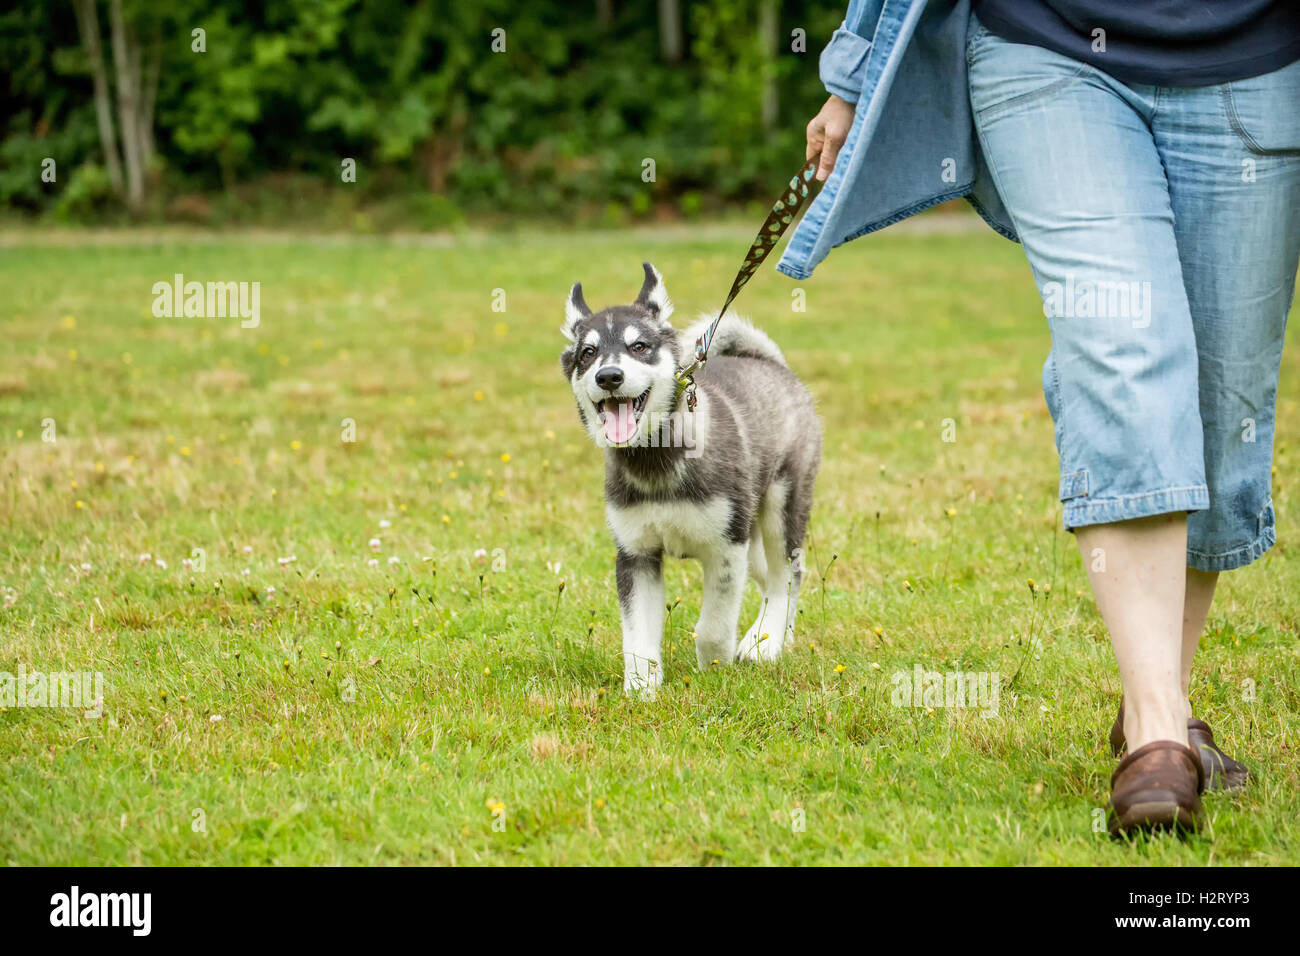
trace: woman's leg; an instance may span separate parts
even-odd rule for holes
[[[1126,694],[1125,724],[1131,753],[1156,740],[1186,745],[1188,710],[1183,685],[1183,625],[1186,592],[1187,514],[1208,507],[1198,403],[1196,342],[1181,270],[1164,166],[1149,125],[1157,100],[1154,88],[1130,88],[1093,68],[1037,47],[1009,43],[976,29],[969,48],[971,97],[983,151],[1004,203],[1011,213],[1042,293],[1054,344],[1043,374],[1045,394],[1055,422],[1065,523],[1075,531],[1102,616],[1111,636]]]
[[[1178,250],[1197,343],[1199,400],[1210,508],[1189,517],[1187,591],[1183,620],[1183,692],[1188,692],[1193,661],[1220,573],[1258,559],[1275,541],[1271,478],[1276,388],[1287,317],[1292,302],[1300,240],[1300,66],[1299,62],[1273,72],[1222,86],[1163,90],[1151,123],[1155,142],[1166,168]]]
[[[1180,512],[1118,523],[1079,528],[1077,537],[1098,606],[1110,635],[1125,691],[1125,736],[1131,751],[1155,740],[1172,740],[1186,744],[1189,711],[1185,689],[1180,683],[1185,656],[1182,629],[1185,595],[1186,518]],[[1098,553],[1105,554],[1104,563],[1090,558]]]

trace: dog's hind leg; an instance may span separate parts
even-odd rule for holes
[[[748,543],[726,544],[712,555],[703,558],[703,597],[700,617],[695,629],[695,644],[698,664],[701,669],[734,663],[737,641],[737,626],[746,579]]]
[[[765,574],[760,583],[763,599],[758,617],[740,642],[739,655],[742,660],[770,660],[777,657],[786,643],[793,638],[793,626],[798,587],[796,562],[785,548],[789,539],[786,526],[788,510],[788,486],[783,482],[775,482],[761,501],[757,523],[764,553]]]
[[[625,692],[653,694],[662,681],[661,645],[665,610],[665,598],[662,574],[662,554],[642,555],[626,552],[620,549],[616,561],[616,573],[622,618]]]

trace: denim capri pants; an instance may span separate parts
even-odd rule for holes
[[[1188,566],[1210,573],[1237,568],[1258,559],[1276,542],[1271,480],[1275,404],[1280,360],[1300,255],[1300,62],[1257,77],[1212,86],[1177,88],[1122,83],[1095,67],[1039,47],[1005,41],[973,21],[968,46],[970,96],[982,151],[1029,259],[1051,329],[1052,347],[1042,372],[1045,397],[1055,425],[1064,524],[1071,528],[1188,511]]]

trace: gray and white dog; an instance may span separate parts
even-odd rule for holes
[[[663,555],[698,558],[703,568],[703,600],[694,640],[700,668],[747,660],[774,659],[793,637],[797,597],[803,571],[803,544],[821,452],[821,430],[812,399],[771,339],[734,315],[724,317],[711,346],[707,364],[697,375],[697,407],[690,411],[675,378],[711,317],[680,333],[669,324],[672,307],[658,270],[645,262],[645,281],[635,303],[591,312],[577,283],[570,290],[563,333],[571,341],[560,357],[583,423],[597,445],[606,449],[606,515],[618,547],[616,567],[623,631],[625,691],[653,691],[662,681],[661,639],[666,608],[662,571]],[[758,617],[739,643],[736,633],[748,566],[764,597]]]

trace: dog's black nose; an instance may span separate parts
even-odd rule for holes
[[[621,368],[614,366],[606,366],[597,370],[595,374],[595,382],[599,387],[608,391],[613,391],[621,387],[624,381],[624,374]]]

